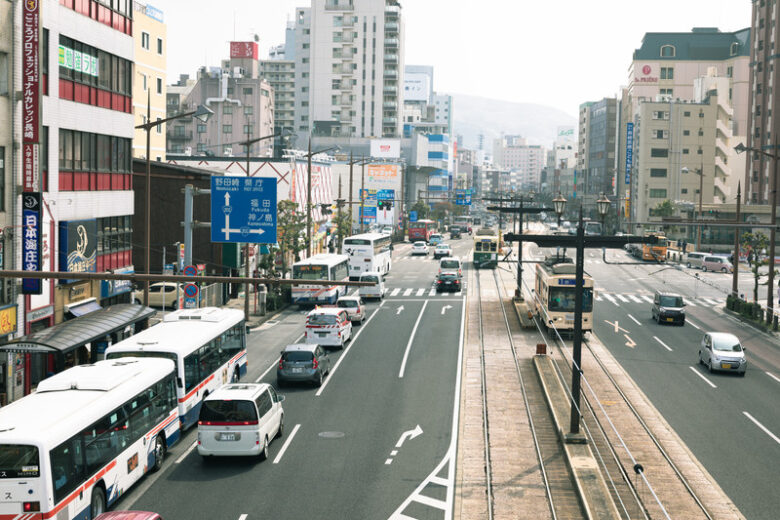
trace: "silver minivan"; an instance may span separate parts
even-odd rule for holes
[[[704,257],[709,256],[705,253],[699,252],[691,252],[686,254],[685,260],[687,268],[697,268],[701,269],[703,266]]]
[[[198,425],[197,451],[205,460],[212,456],[237,456],[253,455],[265,460],[268,456],[269,444],[273,438],[282,437],[284,425],[284,411],[281,404],[285,397],[277,394],[274,388],[268,384],[237,383],[224,386],[208,396],[203,400],[199,414]]]
[[[712,271],[717,272],[730,273],[733,271],[733,267],[728,258],[717,256],[707,256],[703,258],[702,267],[702,271]]]

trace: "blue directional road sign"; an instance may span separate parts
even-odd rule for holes
[[[382,189],[377,191],[376,196],[377,201],[383,201],[388,200],[393,201],[394,197],[394,190],[390,189]]]
[[[471,190],[461,189],[455,191],[455,205],[471,205]]]
[[[418,220],[417,211],[410,211],[409,214],[409,221],[411,222],[415,222]]]
[[[211,242],[250,243],[276,243],[277,239],[277,194],[275,178],[211,176]]]

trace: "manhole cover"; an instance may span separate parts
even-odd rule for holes
[[[345,436],[344,432],[331,431],[327,431],[325,432],[321,432],[318,434],[320,437],[327,438],[341,438]]]

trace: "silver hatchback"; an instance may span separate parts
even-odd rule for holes
[[[322,347],[316,344],[293,344],[287,346],[282,352],[277,368],[277,386],[281,387],[288,382],[307,382],[312,383],[316,386],[321,386],[325,375],[330,373],[330,361],[328,355]]]
[[[707,367],[710,372],[717,370],[722,371],[735,372],[744,377],[746,372],[747,362],[745,356],[745,350],[741,345],[739,339],[734,335],[729,333],[713,332],[704,333],[699,350],[699,363]]]

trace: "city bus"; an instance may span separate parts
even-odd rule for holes
[[[176,364],[177,397],[182,430],[196,424],[202,399],[228,382],[237,382],[247,371],[246,328],[243,311],[235,309],[224,309],[213,307],[205,307],[198,309],[185,309],[166,314],[162,322],[109,347],[106,351],[106,359],[117,359],[127,357],[159,357],[172,360]]]
[[[473,264],[476,269],[485,268],[493,269],[497,267],[499,251],[499,238],[495,230],[488,228],[478,229],[474,237]]]
[[[349,280],[358,280],[363,272],[378,272],[384,275],[388,274],[392,266],[391,252],[392,239],[390,235],[379,233],[366,233],[348,237],[344,239],[342,252],[349,256]]]
[[[408,236],[410,242],[419,241],[423,241],[428,242],[431,235],[435,233],[437,228],[436,222],[432,220],[423,220],[425,219],[409,223]]]
[[[642,260],[657,262],[665,262],[667,257],[668,241],[665,236],[659,234],[657,237],[657,244],[642,244]],[[644,236],[652,236],[652,234],[647,234]]]
[[[474,219],[470,216],[456,216],[454,219],[454,225],[459,226],[462,231],[467,232],[471,234],[473,230],[473,221]]]
[[[93,518],[104,511],[148,472],[160,469],[166,452],[181,438],[176,397],[176,370],[172,360],[157,358],[124,358],[97,362],[73,367],[41,381],[34,392],[0,409],[0,490],[4,498],[0,503],[0,518],[29,519],[53,518],[76,519]]]
[[[299,280],[344,281],[349,281],[349,256],[334,254],[317,254],[307,259],[294,263],[292,273],[293,279]],[[338,298],[346,294],[346,287],[342,285],[301,285],[292,287],[292,303],[300,305],[335,304]]]
[[[556,255],[545,258],[544,262],[537,263],[535,281],[535,308],[537,317],[544,326],[549,330],[555,329],[559,332],[574,332],[575,295],[576,287],[575,266],[571,258]],[[592,331],[593,313],[593,289],[594,285],[592,277],[585,272],[583,280],[582,332]]]

